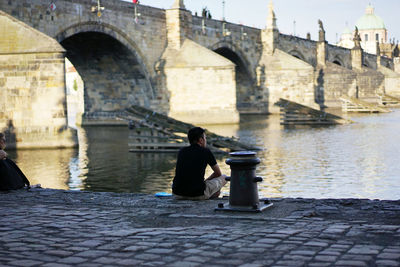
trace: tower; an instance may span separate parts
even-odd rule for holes
[[[191,12],[185,9],[184,0],[176,0],[171,8],[171,9],[166,10],[167,32],[168,47],[174,49],[179,50],[181,47],[185,39],[187,38],[191,39],[192,33],[192,17]]]
[[[278,40],[279,33],[278,28],[276,22],[276,17],[273,9],[273,5],[272,0],[271,0],[269,4],[267,22],[266,28],[262,31],[262,35],[261,37],[263,45],[263,49],[270,54],[273,54],[274,51],[276,46],[276,43]]]

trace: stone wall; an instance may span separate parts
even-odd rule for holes
[[[236,53],[247,67],[248,72],[252,79],[256,77],[255,72],[259,58],[260,58],[262,49],[260,30],[258,29],[242,25],[239,25],[227,22],[223,22],[211,19],[206,19],[197,16],[193,16],[193,23],[192,27],[193,31],[192,39],[196,42],[214,51],[220,48],[227,48]]]
[[[377,68],[377,59],[376,55],[369,54],[364,52],[363,55],[363,66],[376,70]]]
[[[352,64],[351,63],[351,54],[349,49],[327,44],[327,61],[330,62],[340,63],[339,65],[348,69],[351,69]]]
[[[316,55],[316,48],[317,42],[310,40],[288,35],[283,34],[279,34],[279,38],[277,41],[277,48],[283,51],[304,61],[313,66],[316,66],[317,62]]]
[[[384,93],[385,80],[385,76],[381,73],[377,71],[367,68],[363,67],[362,70],[356,70],[357,76],[357,95],[359,98],[369,102],[379,103],[379,99],[378,95],[380,95]]]
[[[64,76],[65,69],[64,50],[56,41],[20,22],[0,11],[0,37],[0,83],[1,96],[0,101],[0,131],[6,132],[9,146],[22,148],[39,147],[64,147],[76,145],[76,133],[67,127],[65,83]]]
[[[316,70],[316,99],[319,104],[326,107],[331,108],[341,108],[342,104],[340,97],[345,96],[356,97],[357,79],[357,74],[353,71],[333,63],[327,62],[326,67],[324,68],[320,68]]]
[[[168,115],[176,119],[195,124],[216,124],[237,123],[239,120],[239,115],[236,108],[236,92],[235,67],[233,63],[221,56],[203,47],[192,41],[187,39],[184,43],[180,50],[167,50],[163,57],[166,62],[164,68],[166,83],[166,87],[169,93],[169,107]]]
[[[394,57],[393,63],[394,67],[393,69],[396,73],[400,73],[400,57],[396,57],[395,59]]]
[[[390,58],[382,57],[381,58],[381,65],[392,70],[394,70],[394,60]]]
[[[2,91],[0,101],[0,131],[7,132],[8,147],[28,148],[37,147],[67,147],[76,145],[74,134],[71,129],[67,129],[65,88],[63,76],[59,74],[64,72],[64,60],[63,53],[39,53],[35,54],[22,54],[0,55],[0,86]]]
[[[277,48],[271,56],[269,53],[264,53],[260,60],[259,64],[263,66],[262,76],[260,80],[263,93],[262,101],[267,102],[268,109],[259,112],[274,113],[279,113],[279,107],[274,105],[280,98],[284,98],[296,102],[311,106],[312,107],[316,107],[314,92],[314,68],[305,62],[278,49]]]
[[[385,77],[384,83],[385,93],[390,95],[399,96],[400,96],[400,73],[395,72],[387,67],[382,66],[378,68],[378,71],[384,75]]]

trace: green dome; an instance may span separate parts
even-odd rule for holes
[[[366,9],[366,14],[361,17],[356,23],[356,27],[360,30],[377,29],[386,29],[383,20],[378,16],[374,14],[374,8],[370,5],[368,5]]]
[[[342,34],[352,34],[352,31],[347,27],[343,30]]]

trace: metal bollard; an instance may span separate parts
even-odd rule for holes
[[[230,182],[230,189],[229,204],[219,203],[217,208],[214,210],[237,211],[244,211],[259,212],[273,205],[268,199],[264,199],[260,205],[258,194],[257,183],[262,181],[262,178],[255,175],[256,165],[260,163],[260,159],[256,157],[256,153],[251,151],[243,151],[239,152],[234,152],[230,153],[230,158],[225,161],[231,168],[231,177],[227,177],[226,180]]]

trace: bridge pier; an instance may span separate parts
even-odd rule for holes
[[[239,114],[236,107],[236,92],[235,65],[229,60],[191,40],[192,36],[192,16],[190,12],[185,9],[182,0],[176,0],[172,8],[166,11],[167,35],[168,45],[161,58],[163,62],[162,67],[164,91],[167,91],[169,95],[169,102],[168,115],[178,120],[194,124],[226,124],[239,122]]]
[[[0,131],[5,132],[9,148],[62,147],[69,147],[77,145],[76,132],[67,127],[65,83],[64,77],[65,73],[65,64],[64,57],[65,51],[56,41],[40,32],[18,21],[0,10],[0,34],[1,38],[0,45],[0,85],[1,89],[0,106]]]

